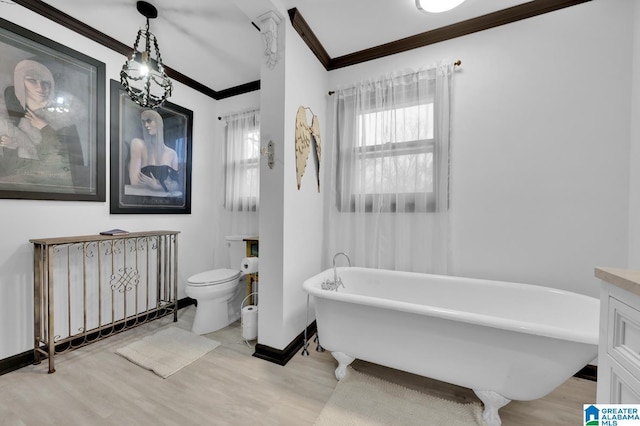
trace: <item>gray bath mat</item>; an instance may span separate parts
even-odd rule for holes
[[[167,378],[220,345],[220,342],[195,334],[189,331],[174,327],[169,327],[149,336],[145,337],[122,348],[117,349],[116,353],[136,364],[155,373],[163,378]]]

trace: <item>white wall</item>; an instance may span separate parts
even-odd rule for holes
[[[640,269],[640,166],[640,122],[640,6],[637,2],[633,2],[633,13],[629,13],[633,17],[634,27],[633,37],[632,66],[632,79],[630,92],[632,105],[631,112],[631,127],[629,165],[630,169],[629,204],[629,243],[628,268]]]
[[[309,107],[319,118],[321,125],[321,134],[325,134],[327,73],[287,20],[279,29],[279,51],[283,50],[279,62],[273,70],[263,66],[261,77],[261,136],[263,147],[272,139],[275,145],[275,166],[270,170],[263,161],[261,167],[260,246],[260,306],[258,343],[282,350],[305,328],[306,294],[302,289],[302,281],[320,271],[320,245],[322,234],[322,198],[317,188],[316,173],[310,155],[300,189],[297,189],[295,152],[295,117],[299,106]]]
[[[240,265],[228,265],[228,250],[224,239],[225,235],[250,235],[255,236],[259,234],[258,212],[230,212],[224,209],[225,186],[221,183],[225,181],[225,121],[216,119],[215,127],[216,131],[212,139],[213,145],[213,157],[210,163],[214,175],[213,179],[214,184],[209,186],[214,202],[214,209],[211,216],[211,221],[207,226],[215,231],[214,252],[212,259],[212,268],[238,268]],[[218,115],[222,117],[260,108],[260,91],[255,91],[218,101],[217,107]]]
[[[0,360],[33,348],[33,249],[28,239],[93,234],[105,229],[121,228],[133,231],[164,229],[180,231],[179,240],[179,298],[185,297],[184,287],[187,276],[211,267],[216,237],[210,223],[210,215],[213,208],[213,199],[209,195],[211,184],[214,180],[212,170],[210,166],[218,122],[216,101],[174,81],[174,94],[169,101],[194,111],[193,142],[192,211],[191,215],[110,215],[108,202],[73,202],[0,199],[0,206],[3,219],[0,226],[3,241],[0,245],[0,340]],[[0,15],[7,20],[90,56],[106,64],[106,152],[108,158],[109,148],[109,79],[119,79],[119,71],[126,58],[18,5],[5,3],[0,5]],[[109,192],[108,174],[110,161],[106,158],[107,182],[107,201]],[[165,58],[170,66],[170,58]]]
[[[309,126],[313,115],[317,115],[320,125],[321,144],[327,141],[327,106],[328,74],[291,25],[288,25],[288,56],[286,74],[285,111],[285,149],[288,157],[285,166],[284,194],[285,200],[284,221],[285,225],[284,234],[285,244],[283,253],[284,273],[284,313],[283,343],[288,343],[304,329],[306,314],[306,293],[302,288],[303,281],[321,271],[321,244],[323,233],[323,188],[318,189],[318,177],[313,159],[314,153],[310,152],[301,181],[301,188],[297,189],[295,145],[296,114],[300,106],[311,109],[307,116]],[[326,169],[321,154],[319,171],[321,178]],[[313,311],[308,316],[313,317]]]
[[[329,85],[333,88],[405,68],[416,68],[447,58],[462,60],[462,66],[455,74],[452,119],[452,170],[453,262],[456,275],[547,285],[597,296],[599,281],[593,277],[593,268],[599,266],[626,267],[627,258],[629,171],[631,48],[633,25],[633,0],[595,0],[590,2],[434,45],[331,72]]]

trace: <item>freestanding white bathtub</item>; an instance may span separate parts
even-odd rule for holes
[[[344,285],[336,291],[322,289],[323,280],[334,281],[334,269],[329,269],[305,281],[303,287],[313,297],[319,338],[323,348],[330,350],[339,363],[335,373],[338,380],[344,377],[347,367],[355,358],[473,389],[484,404],[484,420],[491,426],[502,424],[497,410],[512,400],[533,400],[545,396],[598,356],[599,299],[565,291],[534,285],[354,267],[341,267],[336,270]]]

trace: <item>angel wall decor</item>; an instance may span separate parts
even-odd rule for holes
[[[305,170],[307,161],[312,144],[315,146],[313,159],[316,167],[317,176],[318,192],[320,192],[320,169],[321,147],[320,128],[319,121],[316,115],[308,108],[301,106],[297,110],[296,120],[295,139],[297,183],[298,191],[301,187],[301,180]],[[312,115],[312,121],[309,127],[307,117],[307,109]]]

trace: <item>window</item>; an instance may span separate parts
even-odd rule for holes
[[[322,263],[328,265],[336,252],[348,253],[354,265],[373,268],[445,274],[451,273],[451,213],[449,202],[451,86],[454,64],[447,60],[414,72],[402,71],[391,73],[374,80],[360,81],[349,87],[336,89],[331,97],[329,141],[323,153],[326,180],[323,209]]]
[[[227,118],[226,139],[225,208],[231,211],[257,211],[259,203],[259,156],[260,144],[259,111],[252,111]]]
[[[341,168],[345,179],[349,182],[347,191],[349,195],[348,199],[344,197],[344,185],[340,196],[340,209],[354,211],[359,210],[370,211],[404,212],[435,211],[435,179],[434,160],[435,150],[434,127],[434,106],[432,96],[419,101],[417,96],[407,96],[404,102],[388,107],[363,108],[355,114],[355,126],[349,137],[354,138],[353,155],[341,155],[350,165],[344,164]]]
[[[362,182],[356,182],[356,186],[364,189],[364,194],[387,193],[400,193],[404,194],[433,192],[433,103],[360,114],[358,118],[358,157],[365,171]],[[381,187],[377,185],[377,176],[382,176]],[[390,126],[384,125],[390,122]]]

